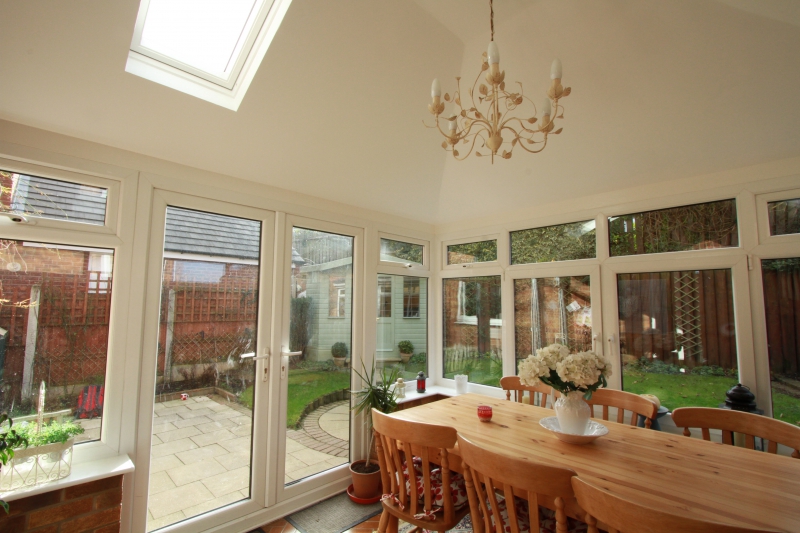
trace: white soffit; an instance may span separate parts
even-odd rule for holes
[[[133,37],[125,69],[130,73],[232,110],[237,110],[269,46],[289,7],[291,0],[141,0]]]

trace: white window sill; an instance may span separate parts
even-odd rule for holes
[[[70,476],[59,480],[5,493],[0,493],[0,499],[8,502],[35,495],[65,488],[127,473],[134,471],[134,464],[127,455],[117,455],[96,460],[77,463],[73,462]]]

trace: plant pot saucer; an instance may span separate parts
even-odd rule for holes
[[[351,500],[355,503],[364,505],[377,503],[381,498],[381,493],[379,492],[376,496],[367,498],[362,498],[356,497],[353,493],[353,486],[352,484],[347,488],[347,493]]]

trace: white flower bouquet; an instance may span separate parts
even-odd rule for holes
[[[602,358],[592,352],[578,352],[570,355],[568,347],[556,343],[536,351],[536,355],[529,356],[519,363],[519,377],[522,384],[532,386],[542,382],[565,394],[571,392],[578,391],[582,392],[585,399],[590,399],[593,392],[599,388],[607,386],[607,379],[611,374],[611,365]]]

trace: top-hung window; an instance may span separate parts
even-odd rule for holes
[[[233,110],[237,109],[292,0],[141,0],[126,71],[172,88]]]

